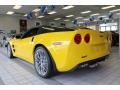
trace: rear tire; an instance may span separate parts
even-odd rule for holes
[[[8,44],[7,47],[7,54],[10,59],[14,58],[12,51],[10,44]]]
[[[36,72],[37,70],[38,75],[44,78],[48,78],[52,76],[53,74],[53,67],[50,55],[49,54],[45,48],[41,46],[39,46],[35,49],[34,56],[34,65]]]

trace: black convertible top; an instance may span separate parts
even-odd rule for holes
[[[56,32],[61,32],[74,31],[78,29],[89,29],[87,28],[80,27],[76,28],[70,28],[62,27],[58,27],[44,26],[38,26],[40,27],[35,27],[28,30],[27,31],[27,32],[22,33],[16,36],[19,36],[23,38],[24,36],[24,38],[27,37],[34,36],[35,35],[47,33]]]
[[[57,27],[43,26],[38,26],[40,27],[35,27],[30,29],[25,32],[24,32],[20,34],[15,36],[26,37],[33,36],[34,35],[47,33],[56,32],[62,32],[66,31],[64,32],[69,31],[74,31],[76,29],[72,29],[63,27]]]
[[[42,27],[38,27],[38,28],[47,32],[56,32],[69,31],[74,31],[74,29],[63,27],[57,27],[45,26],[40,26]]]

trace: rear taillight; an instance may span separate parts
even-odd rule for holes
[[[84,38],[85,42],[88,43],[89,43],[90,39],[90,35],[88,34],[86,34]]]
[[[80,43],[82,39],[80,34],[76,34],[74,38],[74,42],[77,44],[79,44]]]

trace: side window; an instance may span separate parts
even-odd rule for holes
[[[44,27],[40,28],[39,28],[37,32],[37,34],[48,33],[49,32],[53,32],[53,28],[46,27],[42,28]]]
[[[30,30],[24,35],[24,38],[30,37],[36,35],[38,30],[38,28],[34,28]]]
[[[37,34],[40,34],[45,33],[45,30],[41,28],[40,27],[37,31]]]

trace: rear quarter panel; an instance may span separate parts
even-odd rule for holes
[[[68,46],[69,46],[71,42],[71,38],[72,39],[75,32],[73,31],[69,31],[65,32],[60,32],[48,33],[35,36],[35,45],[40,44],[44,45],[50,53],[51,54],[54,61],[56,65],[58,71],[59,69],[60,71],[60,67],[61,69],[64,65],[65,64],[64,61],[66,61],[68,52]]]

